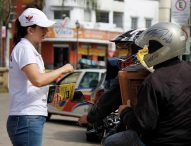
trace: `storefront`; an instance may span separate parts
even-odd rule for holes
[[[62,21],[57,21],[57,23],[53,26],[55,27],[50,28],[47,37],[43,43],[42,42],[41,50],[42,56],[44,60],[46,67],[46,68],[50,69],[57,68],[69,62],[70,63],[74,65],[75,67],[79,67],[80,60],[83,59],[89,60],[91,65],[100,66],[105,66],[105,60],[107,59],[108,55],[108,51],[114,51],[110,44],[109,40],[115,37],[121,33],[119,32],[112,32],[100,30],[91,29],[87,29],[82,27],[76,30],[75,23],[72,23],[69,19],[65,19]]]

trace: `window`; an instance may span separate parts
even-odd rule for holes
[[[113,23],[116,24],[117,27],[123,28],[123,13],[121,12],[114,12],[113,15]]]
[[[96,22],[109,23],[109,12],[103,11],[97,11],[96,14]]]
[[[64,78],[63,79],[60,83],[61,84],[75,83],[76,83],[76,82],[80,76],[81,72],[75,72],[71,74]]]
[[[91,22],[91,10],[84,10],[84,20],[87,22]]]
[[[102,56],[98,56],[98,61],[104,61],[106,59]]]
[[[131,28],[133,29],[137,29],[138,25],[138,18],[136,17],[132,17],[131,20]]]
[[[10,19],[9,19],[11,22],[15,20],[17,16],[16,15],[16,8],[17,8],[16,4],[12,4],[14,5],[10,7],[12,8],[9,9],[11,9],[10,14]]]
[[[79,85],[79,88],[91,88],[91,86],[94,86],[92,84],[96,83],[94,84],[98,83],[99,79],[99,73],[93,72],[86,72],[81,81]]]
[[[107,73],[102,73],[101,76],[101,80],[99,81],[103,81],[106,74]]]
[[[152,19],[145,19],[145,27],[148,28],[150,27],[152,23]]]
[[[64,19],[66,17],[70,17],[70,11],[68,10],[62,10],[58,11],[60,10],[55,10],[54,13],[54,19]]]
[[[83,60],[84,59],[88,59],[88,56],[86,55],[82,55]]]

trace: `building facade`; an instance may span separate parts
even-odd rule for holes
[[[105,67],[105,63],[107,58],[115,56],[126,56],[128,52],[125,50],[116,50],[114,44],[109,41],[118,35],[130,29],[142,28],[143,27],[148,27],[158,22],[159,10],[159,1],[153,0],[53,0],[11,0],[10,3],[10,22],[4,27],[7,34],[3,39],[1,53],[1,66],[9,66],[9,55],[11,52],[13,46],[14,22],[24,9],[29,6],[34,6],[43,10],[48,17],[57,22],[54,26],[50,28],[47,36],[39,48],[45,63],[46,69],[52,69],[57,68],[67,63],[71,63],[77,68],[79,64],[88,64],[97,67]]]
[[[109,40],[126,31],[130,29],[134,29],[142,27],[148,27],[158,22],[159,8],[159,2],[154,0],[94,0],[50,0],[45,0],[45,5],[43,10],[49,18],[56,21],[56,24],[50,29],[47,37],[41,46],[41,51],[46,67],[50,69],[58,67],[68,62],[72,63],[76,68],[81,63],[89,64],[94,66],[105,67],[105,62],[108,57],[118,56],[122,56],[128,54],[127,50],[115,50],[115,45],[109,41]]]

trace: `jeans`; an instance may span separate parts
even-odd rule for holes
[[[112,135],[106,138],[102,144],[102,146],[145,146],[138,136],[136,132],[131,130],[125,130],[127,131],[123,131]]]
[[[7,131],[10,139],[13,145],[14,146],[41,146],[42,144],[43,129],[46,118],[45,116],[25,115],[20,115],[22,116],[9,116],[7,122]]]

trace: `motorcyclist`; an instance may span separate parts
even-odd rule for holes
[[[107,70],[106,81],[107,82],[112,80],[112,83],[110,87],[100,98],[99,102],[96,103],[87,114],[83,115],[79,118],[79,123],[80,125],[90,123],[102,124],[104,118],[112,112],[113,112],[118,109],[119,105],[121,105],[121,96],[119,82],[117,75],[118,75],[118,71],[126,66],[130,66],[129,65],[134,63],[131,55],[136,53],[140,47],[139,47],[134,43],[135,39],[146,29],[136,29],[134,30],[130,30],[116,37],[115,39],[111,40],[111,41],[115,43],[117,48],[119,49],[124,48],[124,49],[128,49],[128,54],[126,58],[126,60],[120,61],[120,64],[118,58],[113,58],[108,60],[107,66]],[[115,71],[113,71],[114,69],[115,67]]]
[[[103,143],[104,146],[130,146],[134,145],[139,146],[191,146],[191,125],[190,127],[191,119],[191,79],[190,75],[191,69],[191,62],[182,61],[177,57],[184,54],[186,42],[186,36],[180,27],[172,23],[162,22],[152,26],[143,32],[136,41],[137,45],[144,48],[137,53],[138,58],[145,68],[155,71],[147,77],[140,88],[137,100],[137,105],[134,107],[129,107],[124,110],[118,108],[121,113],[121,118],[126,125],[128,130],[109,136]]]

